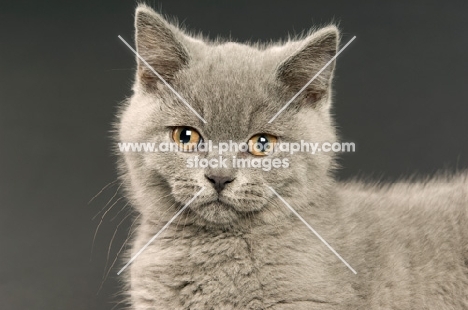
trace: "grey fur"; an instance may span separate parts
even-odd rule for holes
[[[126,272],[128,298],[132,309],[435,309],[468,309],[468,183],[466,174],[412,183],[406,182],[386,186],[355,183],[340,184],[333,179],[334,155],[298,153],[291,157],[289,169],[277,169],[267,172],[257,169],[224,169],[220,171],[186,168],[186,159],[193,153],[124,153],[120,165],[129,198],[140,216],[130,256],[137,251],[203,186],[207,188],[169,228],[135,260]],[[308,141],[337,141],[334,126],[330,113],[333,65],[271,124],[266,123],[297,90],[332,57],[338,46],[339,34],[336,26],[328,26],[297,40],[267,45],[254,44],[248,45],[220,41],[210,42],[198,36],[191,36],[170,23],[146,6],[139,6],[136,13],[137,50],[208,122],[204,124],[139,62],[132,98],[122,108],[119,118],[117,140],[125,142],[170,142],[170,126],[190,126],[196,128],[202,136],[215,142],[231,140],[244,143],[255,133],[267,132],[280,137],[283,142]],[[354,276],[264,185],[274,187],[359,273]],[[216,201],[217,193],[204,176],[207,172],[236,177],[222,193],[224,203]],[[280,159],[287,155],[278,152],[269,156]],[[218,154],[200,154],[209,158]]]

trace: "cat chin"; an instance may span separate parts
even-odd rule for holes
[[[198,221],[207,224],[222,225],[226,225],[231,226],[239,220],[240,216],[239,212],[234,209],[234,207],[220,201],[216,199],[216,201],[209,202],[197,205],[190,206],[191,211],[192,211],[203,221]]]

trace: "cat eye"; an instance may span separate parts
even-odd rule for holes
[[[194,129],[190,127],[177,127],[173,129],[172,136],[173,140],[178,144],[182,151],[193,151],[202,141],[200,134]]]
[[[277,137],[274,136],[269,134],[263,133],[261,134],[257,134],[251,137],[248,142],[249,147],[249,151],[252,155],[259,156],[264,156],[268,155],[272,153],[275,145],[277,142]]]

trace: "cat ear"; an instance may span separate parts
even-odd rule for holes
[[[334,26],[328,26],[312,34],[302,41],[302,43],[293,54],[280,64],[277,70],[277,79],[295,94],[304,87],[336,54],[339,43],[339,30]],[[335,60],[315,78],[315,79],[301,94],[300,99],[313,106],[317,106],[321,101],[327,97],[332,80],[335,64]]]
[[[159,74],[169,83],[173,80],[176,73],[188,63],[189,59],[188,53],[181,41],[183,34],[174,26],[165,21],[162,17],[150,8],[145,5],[139,5],[136,11],[135,19],[136,37],[136,43],[137,51],[142,58]],[[149,88],[154,88],[160,81],[158,77],[138,58],[138,70],[137,72],[140,83]]]

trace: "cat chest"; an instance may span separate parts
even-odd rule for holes
[[[166,288],[170,287],[174,294],[187,309],[205,309],[207,305],[217,305],[221,308],[230,309],[242,308],[247,309],[260,309],[287,301],[291,302],[309,300],[313,303],[326,304],[330,298],[330,289],[323,286],[328,282],[320,280],[325,271],[317,272],[313,259],[307,257],[307,253],[295,253],[288,245],[284,246],[278,238],[253,238],[249,236],[238,236],[219,235],[209,238],[187,238],[167,240],[173,245],[160,247],[157,260],[159,267],[158,281]],[[296,245],[294,251],[302,249],[301,245]]]

